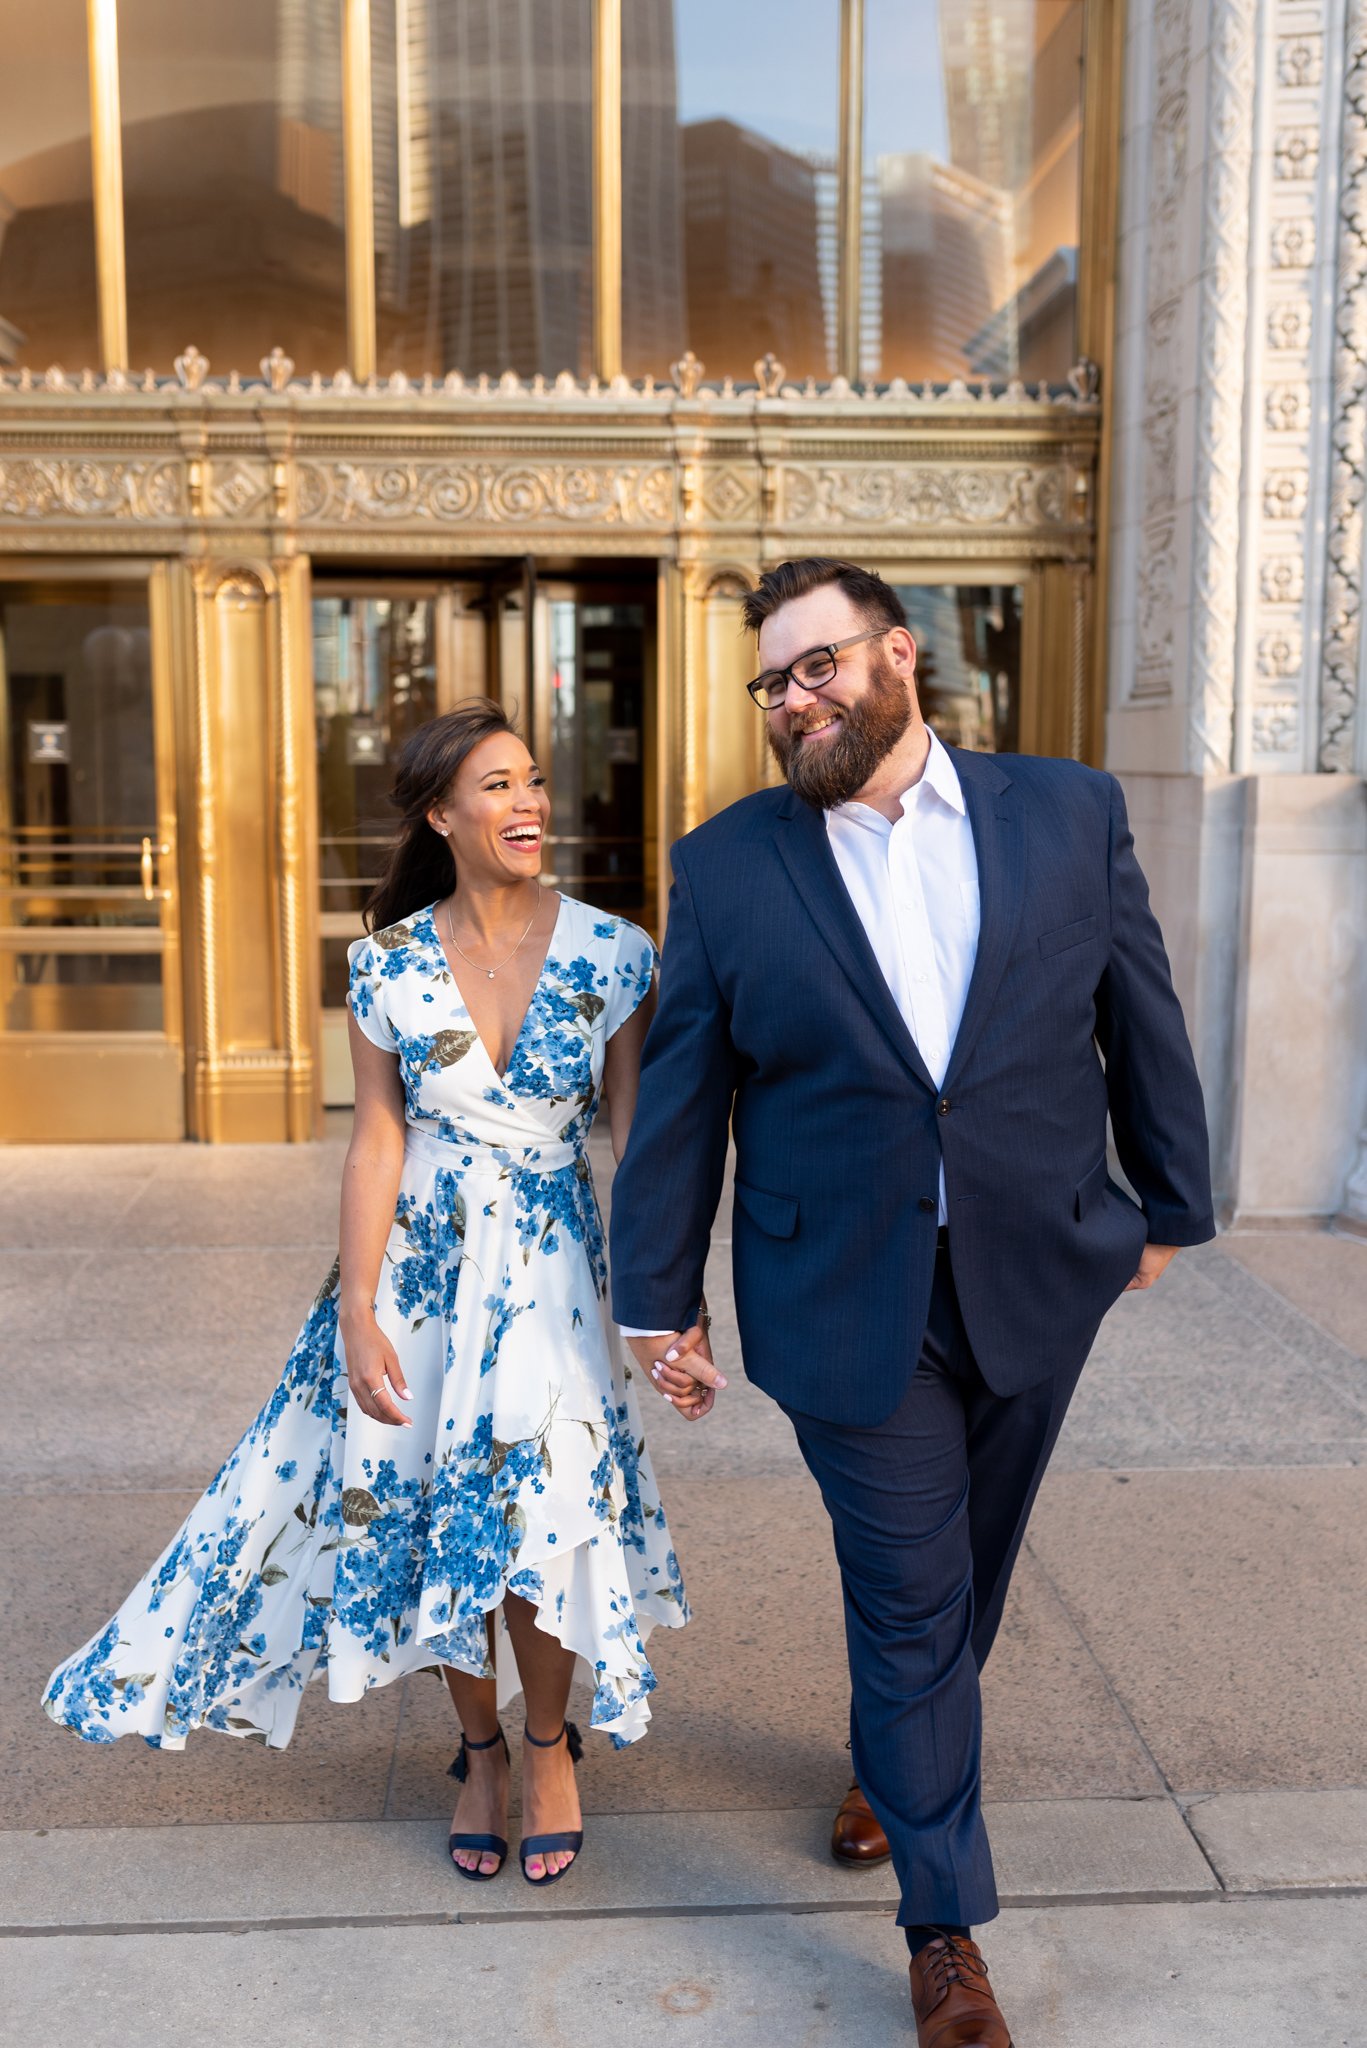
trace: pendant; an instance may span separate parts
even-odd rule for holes
[[[487,977],[491,980],[495,978],[496,970],[487,970]]]

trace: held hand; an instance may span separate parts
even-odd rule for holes
[[[713,1363],[708,1336],[701,1327],[695,1326],[687,1331],[654,1338],[631,1338],[627,1340],[638,1367],[660,1393],[687,1420],[700,1420],[713,1408],[717,1390],[726,1388],[727,1381]]]
[[[390,1426],[411,1427],[411,1420],[397,1404],[411,1398],[395,1349],[380,1329],[373,1313],[368,1311],[343,1328],[348,1381],[352,1397],[362,1412],[374,1420]]]
[[[1149,1243],[1144,1247],[1137,1272],[1124,1291],[1142,1291],[1151,1287],[1162,1275],[1180,1248]]]

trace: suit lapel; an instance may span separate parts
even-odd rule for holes
[[[824,817],[790,791],[779,813],[776,844],[804,906],[840,967],[914,1077],[932,1094],[936,1087],[904,1022],[841,877],[829,843]]]
[[[980,903],[980,928],[975,963],[945,1079],[946,1093],[968,1060],[992,1006],[1014,942],[1022,907],[1025,877],[1025,820],[1018,791],[990,756],[948,748],[965,800],[977,857]]]

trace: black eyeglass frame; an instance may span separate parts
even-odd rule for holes
[[[780,707],[790,681],[796,681],[802,690],[814,692],[829,686],[838,672],[837,655],[843,651],[881,636],[894,629],[891,625],[867,630],[836,643],[820,644],[806,650],[785,668],[766,670],[746,684],[746,690],[758,707],[766,712]],[[804,682],[794,676],[793,670],[816,655],[825,655],[830,663],[830,673],[819,682]],[[766,702],[765,697],[773,694],[772,678],[777,678],[782,686],[782,693],[775,703]]]

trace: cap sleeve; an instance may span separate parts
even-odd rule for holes
[[[384,955],[370,936],[354,941],[348,948],[349,978],[348,1005],[365,1036],[380,1049],[389,1052],[397,1052],[397,1042],[390,1026],[387,1010],[388,986],[382,974]]]
[[[634,1013],[650,990],[657,965],[656,950],[648,934],[630,922],[612,920],[616,927],[610,939],[611,960],[604,1023],[605,1035],[609,1040]]]

